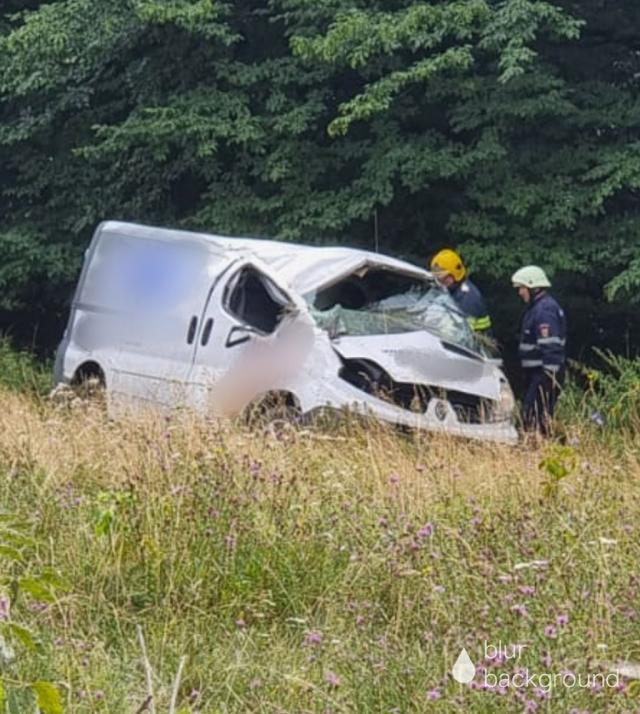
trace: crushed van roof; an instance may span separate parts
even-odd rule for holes
[[[167,240],[187,240],[200,242],[216,252],[235,252],[254,255],[278,272],[279,276],[288,283],[291,288],[302,294],[312,291],[328,282],[371,265],[398,271],[426,280],[433,280],[432,275],[427,271],[397,259],[369,251],[336,246],[311,246],[275,240],[231,237],[212,234],[144,226],[122,222],[110,221],[102,224],[102,231],[109,233],[120,233],[141,238],[157,239],[160,233]]]

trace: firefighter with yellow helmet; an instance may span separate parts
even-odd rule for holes
[[[492,323],[482,293],[466,276],[467,271],[459,254],[451,249],[444,249],[435,254],[430,263],[431,271],[441,285],[446,287],[461,312],[466,315],[469,323],[473,330],[480,334],[490,336]]]

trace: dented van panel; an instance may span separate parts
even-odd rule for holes
[[[499,399],[500,386],[499,380],[495,379],[495,369],[493,365],[483,360],[476,360],[449,350],[434,336],[426,332],[413,332],[401,335],[395,335],[392,342],[387,336],[353,337],[337,338],[334,342],[335,350],[346,359],[368,359],[377,363],[397,382],[406,383],[427,384],[449,390],[463,390],[488,399]]]
[[[499,365],[473,332],[448,295],[436,285],[429,272],[398,259],[355,249],[305,246],[265,240],[226,237],[108,221],[98,227],[88,251],[54,369],[56,383],[72,383],[90,370],[103,380],[112,413],[144,406],[187,406],[207,415],[232,417],[266,394],[284,394],[303,415],[327,409],[346,409],[394,424],[504,443],[516,442],[513,393]]]

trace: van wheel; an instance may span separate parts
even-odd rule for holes
[[[302,414],[301,409],[292,394],[279,392],[266,394],[253,402],[244,410],[244,422],[251,428],[261,428],[277,434],[289,430],[301,421]]]
[[[106,406],[106,397],[105,393],[106,383],[104,373],[97,363],[84,363],[76,372],[71,384],[75,397],[85,403],[91,403],[100,406],[101,408]]]

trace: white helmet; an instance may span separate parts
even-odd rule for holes
[[[530,265],[519,269],[513,274],[511,279],[514,286],[518,287],[522,286],[531,289],[552,287],[543,269],[534,265]]]

